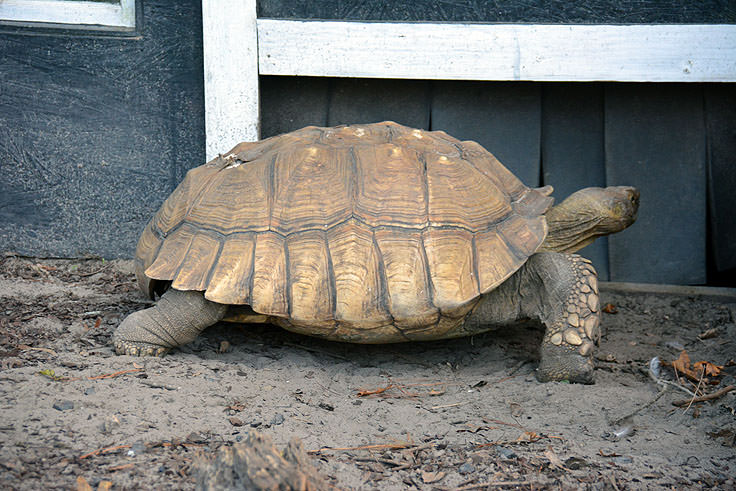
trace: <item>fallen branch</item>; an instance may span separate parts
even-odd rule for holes
[[[33,347],[26,345],[21,344],[17,346],[17,349],[25,351],[26,350],[40,351],[48,353],[53,355],[57,355],[57,354],[54,350],[47,348],[37,347]]]
[[[357,397],[363,397],[371,395],[376,395],[381,394],[392,388],[396,387],[394,384],[390,384],[384,387],[376,389],[366,389],[358,391]]]
[[[520,425],[516,423],[510,423],[494,419],[491,419],[483,417],[482,420],[487,423],[505,425],[505,426],[509,426],[521,429],[523,429],[524,428]]]
[[[404,443],[380,444],[373,444],[351,447],[323,447],[317,450],[308,451],[309,454],[317,454],[326,451],[336,451],[375,450],[389,450],[408,449],[416,447],[418,446],[414,443],[410,442]]]
[[[436,396],[444,394],[445,392],[444,388],[449,385],[463,385],[444,382],[420,383],[411,383],[407,384],[394,382],[392,381],[387,386],[374,389],[360,389],[356,394],[357,397],[363,397],[379,395],[384,395],[384,397],[393,397],[397,398],[401,397],[412,398],[418,397],[423,395]],[[405,389],[420,387],[434,388],[432,387],[442,387],[438,390],[431,389],[429,392],[423,393],[419,393],[407,392]],[[390,395],[384,394],[391,389],[395,389],[401,392],[401,396]]]
[[[124,370],[109,374],[99,375],[100,376],[87,377],[88,380],[95,380],[111,378],[130,373],[140,372],[144,370],[141,368],[135,368],[133,369]]]
[[[107,447],[96,450],[83,455],[79,457],[80,460],[84,459],[101,454],[104,454],[127,448],[131,448],[131,445],[117,445],[115,446]]]
[[[514,486],[520,486],[529,485],[534,483],[534,481],[490,481],[488,482],[472,484],[455,488],[441,488],[444,489],[451,489],[454,491],[465,491],[474,489],[478,489],[495,487]]]
[[[141,368],[132,369],[124,370],[113,373],[87,377],[64,377],[55,375],[54,371],[50,369],[41,370],[38,373],[52,380],[57,381],[77,381],[86,379],[87,380],[98,380],[112,378],[129,373],[140,372],[144,370]]]
[[[734,385],[730,385],[722,389],[707,395],[696,397],[690,399],[686,399],[675,401],[674,400],[672,404],[676,406],[682,406],[689,405],[693,403],[702,402],[713,400],[719,398],[732,391],[736,388]]]
[[[696,395],[700,390],[701,384],[704,378],[704,376],[705,370],[701,371],[701,375],[700,380],[694,391]],[[685,412],[687,412],[694,402],[695,398],[696,398],[695,395],[694,395],[687,406],[685,410]]]
[[[442,409],[447,408],[460,406],[464,405],[468,403],[468,401],[464,401],[466,402],[461,402],[443,405],[434,406],[429,409],[433,410]]]
[[[515,440],[503,440],[495,441],[477,445],[475,448],[481,448],[491,446],[501,445],[524,444],[533,443],[543,439],[556,439],[563,440],[563,438],[559,436],[555,436],[539,434],[530,431],[526,431]]]
[[[669,388],[670,387],[666,386],[661,390],[659,391],[657,395],[648,402],[634,411],[627,414],[617,419],[611,423],[612,426],[616,426],[620,424],[624,421],[638,414],[646,409],[650,407],[661,398],[664,394],[668,392]],[[677,385],[673,384],[675,387],[679,387]]]

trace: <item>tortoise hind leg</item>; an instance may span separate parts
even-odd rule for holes
[[[113,335],[113,343],[118,354],[126,354],[138,356],[162,356],[170,349],[193,341],[203,330],[221,319],[227,310],[227,306],[206,300],[202,292],[169,289],[159,300],[155,306],[131,314],[125,318]]]
[[[540,364],[537,370],[537,379],[543,382],[567,380],[571,382],[593,384],[593,364],[592,357],[595,345],[599,339],[599,302],[596,271],[588,260],[576,255],[557,253],[539,253],[531,256],[526,266],[526,281],[522,281],[522,295],[537,292],[539,301],[528,302],[522,301],[522,310],[531,317],[539,318],[546,327],[540,351]]]

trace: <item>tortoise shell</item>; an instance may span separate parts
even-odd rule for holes
[[[175,289],[204,291],[205,298],[222,304],[243,305],[292,331],[355,342],[378,342],[442,338],[460,334],[462,322],[482,294],[492,290],[513,274],[542,243],[548,230],[543,214],[553,201],[547,195],[527,187],[477,142],[457,140],[443,132],[414,129],[390,122],[329,128],[310,127],[253,143],[240,143],[230,152],[190,171],[143,231],[136,252],[138,284],[149,295],[169,281]]]

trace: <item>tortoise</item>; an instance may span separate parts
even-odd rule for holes
[[[117,354],[161,356],[170,349],[192,341],[205,328],[221,320],[245,323],[272,323],[291,331],[325,339],[358,343],[387,343],[455,338],[511,326],[525,319],[538,320],[545,328],[536,375],[539,381],[563,380],[593,384],[592,354],[599,339],[599,302],[596,272],[590,261],[572,253],[600,236],[622,230],[635,221],[640,193],[632,187],[585,188],[553,208],[552,187],[528,188],[479,143],[459,140],[442,131],[414,129],[392,122],[324,127],[312,126],[256,142],[246,142],[190,171],[145,228],[137,245],[135,262],[138,285],[151,299],[161,295],[155,306],[128,315],[112,335]]]

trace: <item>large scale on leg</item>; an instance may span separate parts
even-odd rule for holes
[[[333,340],[360,343],[386,343],[451,338],[510,326],[522,319],[538,319],[545,328],[538,379],[592,382],[591,358],[598,335],[598,300],[594,269],[583,258],[570,254],[600,236],[621,230],[635,221],[639,193],[631,187],[586,188],[552,208],[551,188],[532,189],[524,185],[489,152],[473,141],[460,141],[441,131],[429,132],[386,122],[328,128],[311,127],[258,142],[240,144],[228,153],[190,172],[143,231],[135,256],[139,285],[146,295],[164,294],[158,305],[125,318],[113,337],[116,349],[120,354],[159,355],[192,339],[200,331],[219,320],[272,323],[292,331]]]

